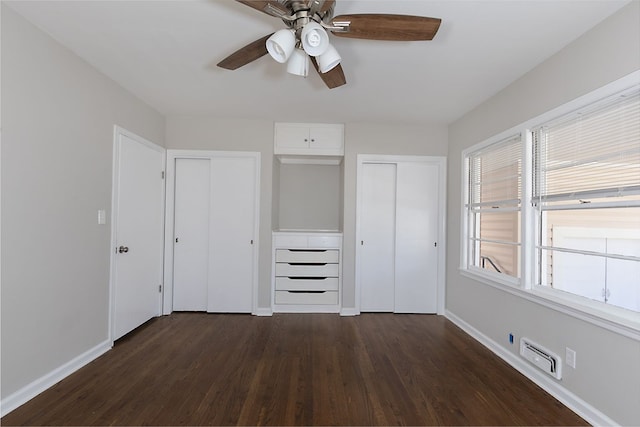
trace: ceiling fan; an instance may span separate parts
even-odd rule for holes
[[[243,4],[266,14],[282,19],[287,28],[265,36],[243,47],[221,61],[218,66],[225,69],[234,70],[258,59],[268,53],[278,62],[287,63],[287,71],[292,74],[307,76],[310,61],[328,88],[332,89],[343,85],[347,82],[340,62],[341,57],[333,46],[329,43],[328,32],[340,37],[376,40],[409,41],[432,40],[439,28],[441,20],[437,18],[391,14],[355,14],[334,16],[335,0],[235,0]]]

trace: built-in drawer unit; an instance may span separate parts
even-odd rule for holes
[[[340,270],[342,236],[338,233],[299,233],[275,232],[273,240],[274,244],[273,253],[274,266],[273,295],[274,311],[313,312],[339,312],[340,290]]]

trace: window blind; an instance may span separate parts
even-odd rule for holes
[[[547,123],[533,130],[534,165],[533,172],[533,204],[543,201],[567,201],[598,197],[621,196],[640,193],[640,88],[636,87],[632,90],[606,99],[581,110],[566,115]]]
[[[521,201],[521,184],[522,162],[521,164],[523,145],[521,135],[517,134],[469,155],[469,198],[467,207],[476,210],[484,208],[490,209],[500,207],[519,206]]]

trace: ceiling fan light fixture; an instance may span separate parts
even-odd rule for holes
[[[294,30],[287,29],[283,29],[276,32],[266,40],[266,47],[268,52],[273,59],[280,63],[286,63],[294,50],[296,41]]]
[[[337,66],[341,61],[341,57],[333,45],[329,44],[328,47],[324,53],[318,57],[318,67],[321,73],[325,73],[331,70]]]
[[[308,54],[315,57],[319,56],[325,52],[329,45],[329,41],[328,34],[321,25],[314,21],[311,21],[303,27],[301,35],[301,40],[304,51]]]
[[[301,49],[295,49],[292,54],[287,64],[287,71],[288,73],[304,77],[308,77],[309,65],[309,58],[307,54]]]

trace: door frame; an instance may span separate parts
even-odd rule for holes
[[[446,245],[446,157],[442,156],[387,155],[357,154],[356,184],[356,208],[355,253],[355,310],[357,315],[361,313],[361,291],[362,287],[360,269],[362,261],[361,249],[357,242],[362,240],[361,231],[362,197],[363,165],[369,163],[397,164],[405,162],[419,162],[438,166],[439,183],[438,188],[438,258],[437,281],[437,314],[442,316],[445,312]]]
[[[162,170],[166,171],[166,152],[165,148],[119,126],[114,124],[112,175],[111,225],[110,256],[109,300],[108,337],[112,348],[114,343],[115,321],[115,282],[117,275],[117,262],[118,258],[116,255],[118,220],[118,207],[120,180],[120,169],[119,158],[120,154],[119,141],[121,136],[127,137],[146,147],[158,152],[162,153]],[[165,224],[164,211],[165,213],[166,180],[164,180],[162,187],[162,202],[159,208],[161,211],[161,223]],[[162,282],[162,292],[159,292],[158,308],[157,315],[161,316],[164,290],[165,286]],[[159,273],[162,280],[164,282],[163,274],[164,266],[162,265]],[[164,257],[164,247],[162,247],[160,256]],[[159,233],[164,234],[164,230],[159,230]]]
[[[252,314],[257,314],[259,274],[259,255],[260,243],[259,239],[261,179],[261,154],[258,152],[236,151],[190,150],[166,150],[166,181],[167,185],[165,211],[164,270],[164,285],[162,313],[166,315],[171,314],[173,310],[173,288],[174,248],[173,241],[175,229],[175,166],[177,159],[213,159],[219,157],[234,157],[251,158],[255,159],[256,169],[254,223],[253,227],[254,241],[253,263],[254,267],[252,289]]]

